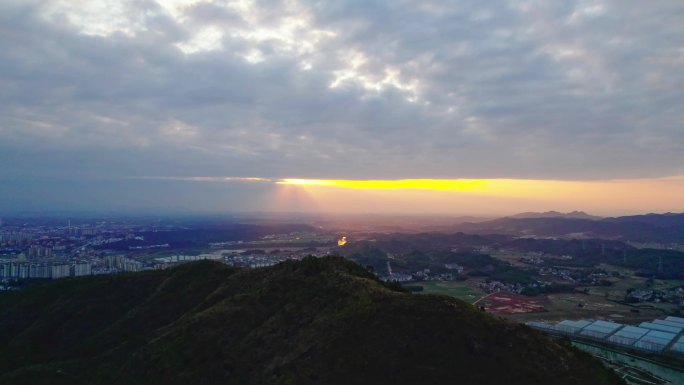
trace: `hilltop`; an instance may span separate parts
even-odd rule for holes
[[[408,384],[622,384],[619,378],[587,354],[550,340],[525,326],[497,319],[463,302],[445,296],[413,295],[396,286],[383,284],[359,265],[338,257],[316,259],[312,257],[260,269],[239,269],[204,260],[167,270],[63,280],[19,292],[0,294],[0,329],[5,337],[0,342],[0,384]]]

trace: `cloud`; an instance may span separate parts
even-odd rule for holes
[[[51,1],[4,1],[0,9],[0,159],[5,163],[0,176],[43,175],[53,177],[101,178],[104,170],[108,176],[121,178],[151,175],[258,175],[267,178],[301,177],[330,179],[465,178],[599,179],[684,175],[684,93],[684,32],[680,18],[684,6],[674,0],[654,3],[579,0],[557,3],[534,1],[359,1],[313,2],[296,0],[134,1],[81,2]]]
[[[199,182],[271,182],[275,183],[278,181],[272,179],[257,177],[227,177],[205,176],[190,176],[186,177],[180,176],[142,176],[132,178],[130,179],[145,180],[176,181]]]

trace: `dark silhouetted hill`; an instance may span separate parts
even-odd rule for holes
[[[642,223],[660,227],[684,227],[684,213],[673,213],[657,214],[651,213],[649,214],[608,218],[604,219],[608,222],[621,223]]]
[[[381,283],[357,264],[341,258],[307,258],[298,262],[292,261],[261,269],[236,269],[213,262],[198,262],[162,271],[62,280],[21,292],[0,294],[0,384],[445,384],[621,384],[621,380],[589,355],[552,341],[525,326],[496,319],[467,304],[445,296],[415,295]]]

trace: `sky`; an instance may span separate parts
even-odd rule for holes
[[[582,210],[604,215],[684,210],[684,10],[682,1],[438,1],[168,0],[4,0],[0,2],[0,212],[66,210],[202,212],[289,211],[359,213],[510,214],[521,211]]]

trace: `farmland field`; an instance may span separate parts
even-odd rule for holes
[[[419,286],[423,287],[422,294],[440,294],[450,296],[469,303],[472,303],[482,296],[482,295],[462,282],[446,281],[427,281],[421,282],[411,283],[411,286]]]

